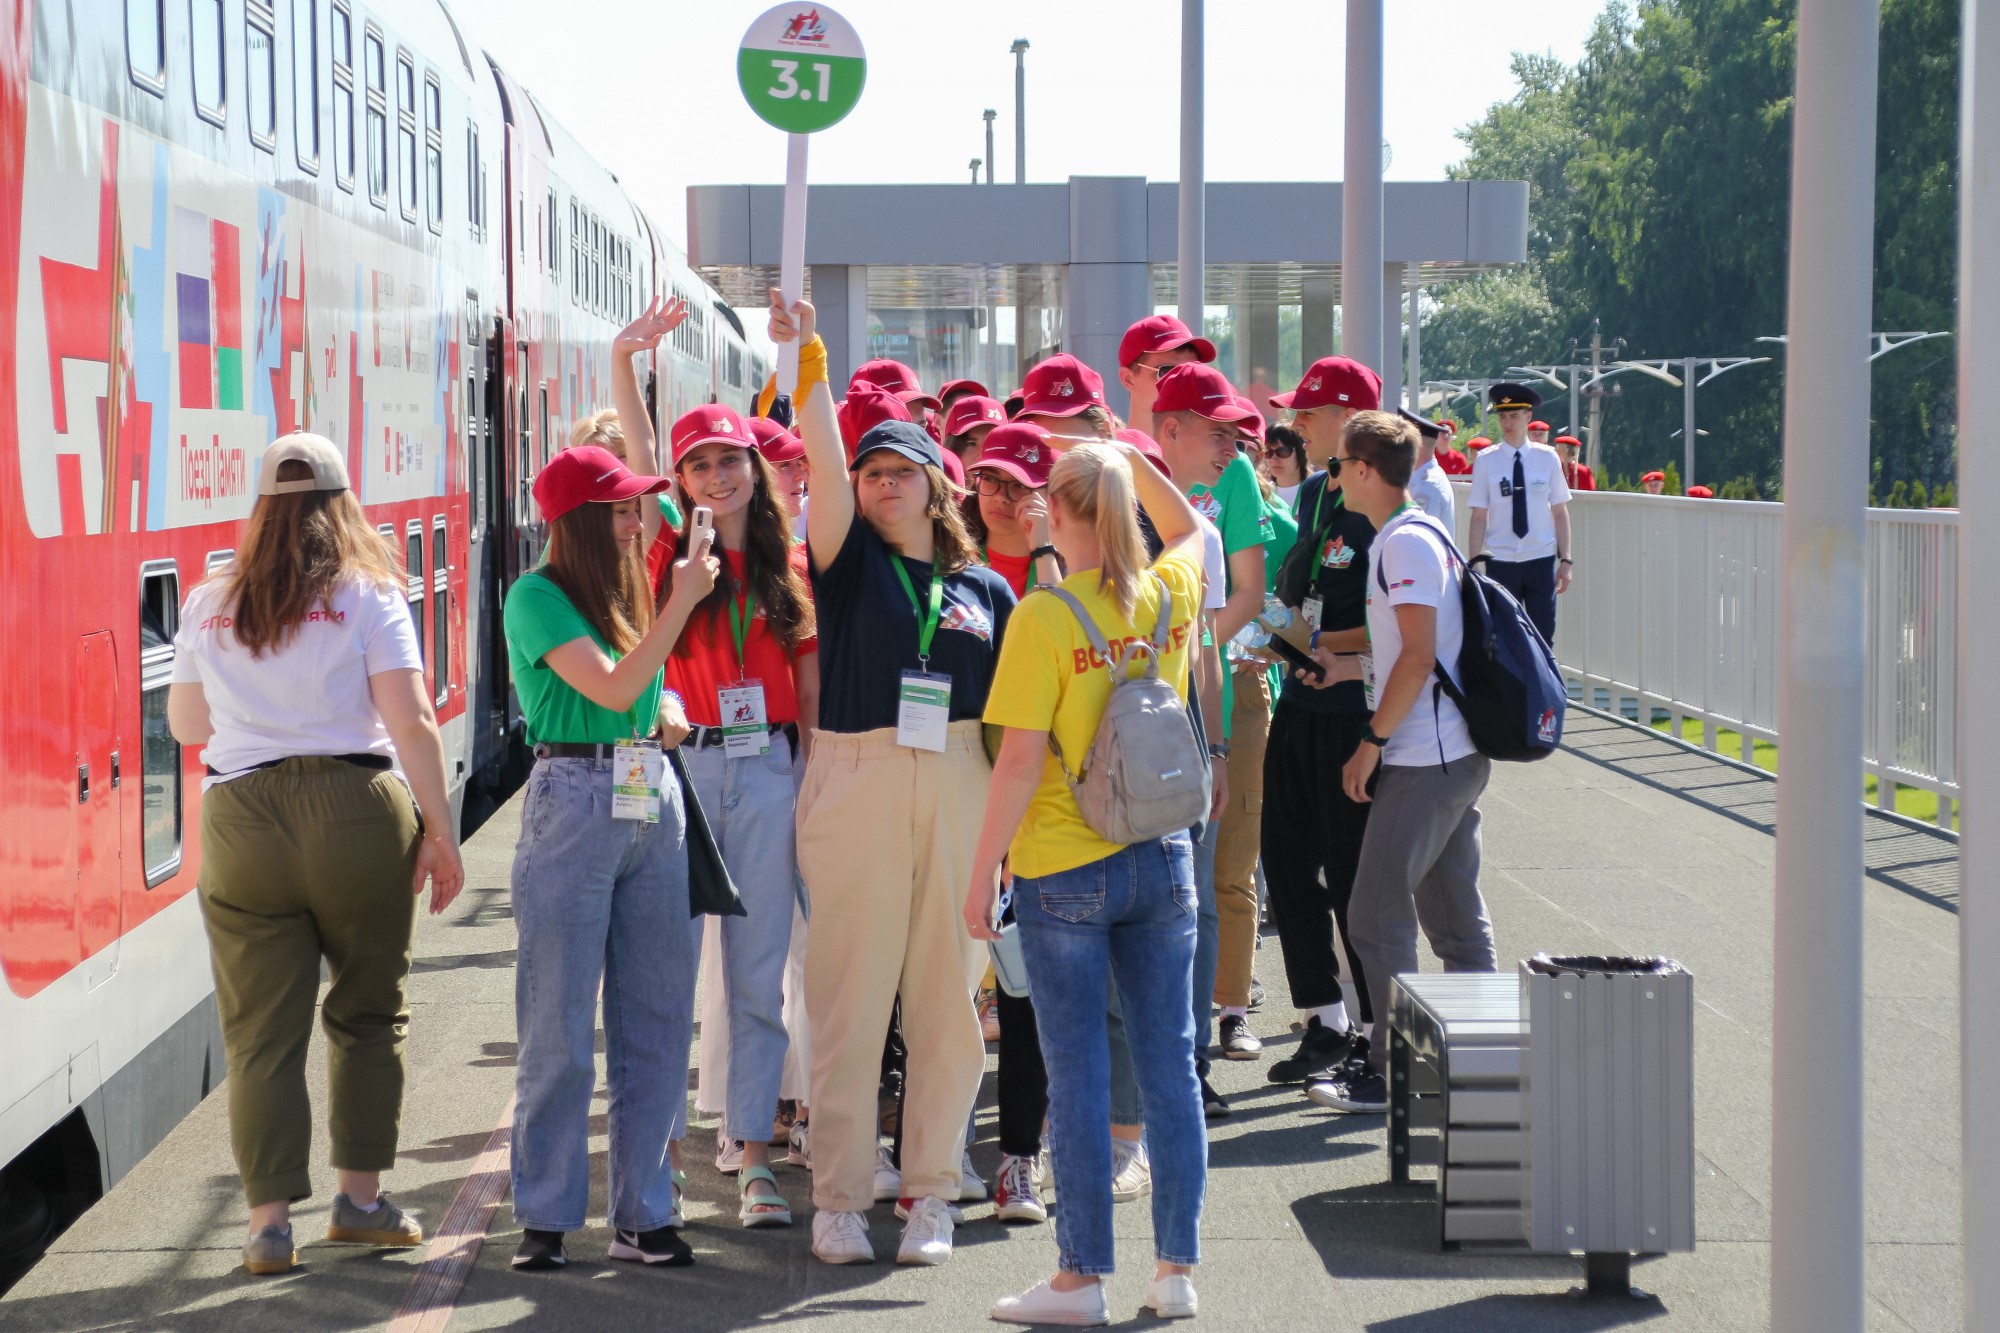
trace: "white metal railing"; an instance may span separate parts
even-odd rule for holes
[[[1668,711],[1677,737],[1684,717],[1701,721],[1704,747],[1717,750],[1717,732],[1726,729],[1748,738],[1778,742],[1779,542],[1782,504],[1593,492],[1571,498],[1576,581],[1559,600],[1556,653],[1564,674],[1587,691],[1605,690],[1616,709],[1624,698]],[[1943,827],[1959,794],[1956,746],[1958,511],[1872,509],[1867,512],[1864,764],[1877,781],[1876,804],[1892,811],[1897,784],[1936,792]],[[1458,489],[1459,532],[1466,531],[1465,486]]]

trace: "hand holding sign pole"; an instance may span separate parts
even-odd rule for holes
[[[857,36],[845,19],[824,6],[794,2],[769,9],[752,22],[739,47],[739,84],[752,110],[764,121],[789,133],[779,289],[788,307],[803,295],[808,135],[838,123],[857,103],[866,79],[865,54]],[[780,346],[778,383],[787,390],[797,382],[799,347],[795,341]]]

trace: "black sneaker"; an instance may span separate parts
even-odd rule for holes
[[[691,1247],[674,1228],[664,1226],[643,1232],[618,1229],[607,1251],[610,1258],[668,1267],[690,1266],[695,1260]]]
[[[526,1271],[542,1271],[563,1267],[566,1263],[564,1248],[564,1232],[529,1228],[524,1231],[523,1239],[511,1261],[511,1268]]]
[[[1305,1083],[1329,1078],[1335,1075],[1349,1058],[1359,1034],[1350,1031],[1327,1028],[1316,1015],[1309,1019],[1298,1047],[1292,1055],[1274,1062],[1267,1070],[1267,1081],[1276,1084]]]
[[[1232,1113],[1227,1101],[1211,1085],[1205,1075],[1200,1080],[1204,1118],[1209,1121],[1229,1118]]]
[[[1254,1060],[1260,1056],[1263,1048],[1261,1041],[1249,1031],[1246,1018],[1226,1013],[1221,1019],[1219,1031],[1219,1042],[1224,1059],[1233,1060]]]
[[[1341,1112],[1357,1114],[1379,1114],[1387,1111],[1389,1103],[1387,1084],[1381,1073],[1362,1062],[1354,1062],[1343,1068],[1334,1079],[1310,1085],[1306,1091],[1307,1098],[1316,1104]]]

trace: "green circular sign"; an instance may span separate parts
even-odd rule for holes
[[[857,103],[866,81],[866,57],[857,35],[845,19],[820,4],[796,3],[773,7],[753,21],[739,46],[738,81],[751,109],[768,124],[790,133],[810,133],[827,129],[845,117]]]

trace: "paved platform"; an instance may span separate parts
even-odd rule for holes
[[[1772,876],[1771,782],[1618,723],[1573,710],[1566,752],[1534,766],[1498,766],[1486,800],[1485,887],[1505,960],[1535,952],[1666,952],[1686,962],[1696,980],[1698,1250],[1634,1266],[1655,1301],[1595,1303],[1574,1298],[1581,1264],[1553,1256],[1437,1251],[1428,1186],[1389,1187],[1381,1117],[1337,1117],[1263,1081],[1263,1063],[1216,1065],[1237,1114],[1214,1130],[1198,1327],[1440,1333],[1446,1330],[1763,1329],[1768,1311]],[[698,1150],[690,1153],[689,1213],[698,1266],[670,1273],[605,1262],[602,1223],[572,1238],[572,1267],[558,1275],[513,1275],[505,1265],[518,1236],[504,1199],[448,1322],[451,1329],[718,1330],[795,1321],[833,1329],[980,1329],[992,1298],[1024,1287],[1053,1268],[1052,1228],[1003,1229],[978,1205],[942,1269],[825,1268],[807,1255],[806,1174],[779,1168],[802,1224],[789,1231],[740,1231],[730,1189]],[[421,1256],[322,1244],[331,1171],[295,1217],[304,1263],[288,1277],[251,1279],[237,1266],[243,1215],[228,1151],[225,1084],[93,1210],[0,1303],[0,1329],[341,1330],[387,1326],[410,1302]],[[1959,1327],[1956,883],[1951,842],[1871,815],[1866,911],[1868,1327],[1928,1331]],[[435,1229],[482,1159],[512,1093],[514,936],[505,888],[519,811],[510,804],[468,846],[469,890],[447,916],[420,924],[404,1147],[388,1185]],[[1122,1271],[1109,1283],[1114,1324],[1139,1325],[1151,1223],[1144,1203],[1118,1208]],[[1295,1042],[1274,939],[1258,965],[1270,996],[1253,1021],[1275,1059]],[[989,1174],[996,1163],[989,1087],[974,1157]],[[895,1225],[879,1208],[877,1249],[894,1246]],[[441,1329],[443,1310],[397,1327]]]

